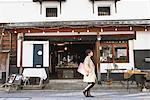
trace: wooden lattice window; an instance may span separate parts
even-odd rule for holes
[[[57,8],[46,8],[46,17],[57,17],[58,16],[57,13]]]
[[[110,15],[110,7],[98,7],[98,16],[103,16]]]

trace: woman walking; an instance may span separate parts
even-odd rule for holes
[[[88,49],[85,51],[85,52],[87,56],[86,57],[84,61],[84,67],[87,73],[88,74],[84,75],[83,80],[83,82],[89,83],[88,84],[83,91],[84,96],[89,97],[93,97],[90,93],[90,89],[94,86],[96,81],[95,66],[92,60],[91,61],[91,56],[92,58],[93,54],[92,50]]]

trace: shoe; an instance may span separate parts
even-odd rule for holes
[[[90,89],[88,92],[87,90],[87,97],[95,97],[90,94]]]
[[[87,96],[87,91],[85,90],[84,89],[83,93],[86,98]]]
[[[89,95],[86,96],[89,97],[93,97],[95,96]]]

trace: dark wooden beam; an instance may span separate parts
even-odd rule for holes
[[[96,1],[121,1],[119,0],[95,0]],[[90,0],[92,1],[94,1],[92,0]]]
[[[117,0],[115,0],[115,13],[117,13]]]
[[[101,84],[101,78],[100,65],[100,57],[99,59],[100,55],[100,49],[99,51],[100,44],[100,40],[97,39],[96,44],[95,43],[96,52],[96,56],[95,54],[96,58],[96,66],[97,72],[98,84]],[[97,38],[99,37],[99,33],[97,33]]]
[[[24,33],[22,33],[23,35],[22,39],[21,37],[20,48],[20,63],[19,70],[19,74],[22,74],[23,70],[23,43],[24,37]]]
[[[42,2],[40,0],[39,4],[40,2],[40,13],[42,16]]]
[[[92,5],[93,13],[94,15],[94,8],[95,0],[92,0]]]
[[[62,2],[63,1],[59,0],[60,4],[60,13],[61,15],[62,7]]]
[[[67,1],[65,0],[41,0],[44,1],[59,1],[57,2],[63,1]]]

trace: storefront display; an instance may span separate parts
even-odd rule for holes
[[[89,48],[92,48],[93,44],[91,42],[90,44],[86,43],[85,44],[77,42],[67,42],[63,43],[58,43],[54,45],[50,45],[52,54],[51,59],[52,57],[52,71],[54,76],[55,74],[54,78],[55,77],[59,79],[72,79],[76,78],[74,79],[82,78],[82,75],[81,74],[77,72],[77,69],[81,61],[82,62],[83,62],[85,57],[85,50]]]
[[[63,52],[58,52],[58,63],[56,67],[57,72],[58,74],[58,78],[77,78],[77,71],[76,71],[78,66],[77,59],[78,61],[77,57],[77,54],[72,54],[68,51],[67,50],[66,48],[68,47],[65,47]]]
[[[101,43],[100,52],[101,56],[100,57],[100,61],[103,63],[124,63],[128,62],[129,57],[127,56],[129,56],[128,51],[128,42],[126,41],[105,41]]]

